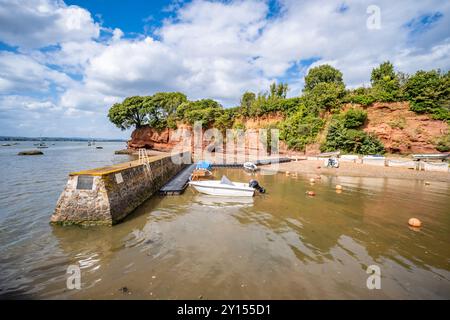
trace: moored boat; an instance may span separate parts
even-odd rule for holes
[[[221,180],[194,181],[190,181],[189,185],[193,186],[196,190],[202,193],[210,195],[221,196],[244,197],[251,197],[255,194],[255,189],[251,187],[246,183],[237,182],[233,182],[224,176],[223,176]]]
[[[245,162],[243,165],[244,170],[251,172],[254,172],[258,170],[258,167],[252,162]]]

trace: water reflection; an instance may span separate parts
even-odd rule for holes
[[[122,223],[112,228],[52,227],[48,235],[54,249],[52,258],[44,257],[30,263],[34,266],[26,275],[38,289],[34,290],[27,286],[15,288],[36,297],[71,298],[92,298],[197,299],[200,295],[205,299],[233,299],[381,298],[450,298],[450,245],[449,184],[435,183],[428,187],[419,181],[321,176],[312,186],[308,176],[289,177],[282,174],[247,176],[242,170],[224,169],[214,172],[218,179],[225,173],[231,180],[246,181],[255,177],[267,190],[267,194],[235,199],[203,195],[189,189],[181,196],[164,197],[156,196],[147,201]],[[82,291],[65,290],[65,269],[71,262],[82,266]],[[382,272],[382,290],[370,290],[366,289],[367,267],[373,264],[380,265]],[[406,224],[411,215],[419,217],[425,225],[418,231],[411,231]],[[307,189],[316,192],[316,197],[305,196]],[[335,184],[343,185],[342,193],[336,193]],[[124,286],[130,289],[125,294],[120,290]]]

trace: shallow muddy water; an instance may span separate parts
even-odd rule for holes
[[[199,194],[189,188],[180,196],[163,197],[155,196],[147,201],[122,223],[111,228],[103,227],[88,228],[48,226],[51,211],[65,182],[65,177],[55,177],[57,186],[49,193],[26,190],[27,205],[17,203],[19,195],[10,193],[8,199],[2,198],[0,237],[1,258],[0,295],[7,297],[51,298],[178,299],[359,299],[402,298],[411,299],[450,299],[450,187],[448,183],[433,182],[426,186],[423,181],[370,178],[331,177],[323,176],[312,186],[307,175],[293,177],[282,174],[250,176],[238,169],[214,170],[218,179],[224,173],[233,181],[248,181],[255,177],[267,190],[267,194],[239,200],[213,197]],[[67,267],[72,264],[81,266],[81,290],[66,289]],[[381,290],[369,290],[366,285],[369,265],[379,266],[381,273]],[[411,216],[422,220],[424,226],[419,230],[411,230],[406,223]],[[337,193],[334,187],[337,183],[343,185],[343,192]],[[45,202],[37,214],[34,202]],[[316,197],[305,196],[307,190],[316,191]],[[39,186],[31,177],[29,183]]]

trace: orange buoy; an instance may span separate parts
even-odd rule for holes
[[[420,220],[416,218],[410,218],[408,222],[409,225],[413,227],[421,227],[422,224]]]
[[[311,178],[309,179],[310,183],[314,183],[315,181],[315,179],[313,178]]]
[[[315,196],[315,192],[313,191],[308,191],[305,193],[309,196]]]
[[[342,190],[342,186],[340,185],[336,185],[335,189],[336,187],[336,190]]]

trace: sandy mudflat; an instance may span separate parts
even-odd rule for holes
[[[432,181],[450,182],[450,173],[446,172],[420,171],[405,168],[376,166],[364,164],[345,162],[341,162],[339,168],[323,168],[323,161],[309,160],[301,160],[297,162],[282,163],[278,165],[278,171],[283,172],[303,173],[308,174],[308,173],[341,176],[368,177],[396,178],[399,179],[412,179]],[[276,169],[276,165],[272,165],[263,167],[267,170],[272,170]],[[317,169],[319,165],[321,169]]]

